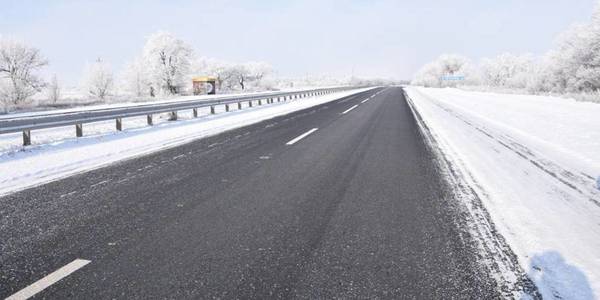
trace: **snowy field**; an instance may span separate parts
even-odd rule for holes
[[[597,182],[600,176],[600,105],[550,97],[472,92],[449,88],[444,89],[407,87],[406,91],[413,107],[423,120],[436,144],[460,173],[455,175],[468,183],[483,202],[495,225],[518,257],[519,264],[536,284],[545,299],[587,299],[600,298],[600,188]]]
[[[199,118],[193,119],[191,111],[179,111],[179,121],[173,122],[167,121],[166,115],[161,115],[160,119],[155,121],[155,126],[147,126],[145,116],[128,118],[123,119],[123,132],[116,132],[114,120],[103,122],[84,124],[84,138],[75,138],[74,126],[32,131],[32,146],[22,148],[22,133],[0,135],[0,195],[5,194],[103,166],[119,160],[130,158],[188,142],[192,140],[208,136],[321,104],[370,89],[366,88],[334,93],[328,95],[298,99],[272,104],[257,106],[256,101],[251,109],[245,101],[242,111],[237,111],[237,105],[230,105],[230,112],[225,113],[223,105],[215,107],[217,115],[210,115],[209,108],[199,109]]]

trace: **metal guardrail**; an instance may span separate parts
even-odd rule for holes
[[[116,130],[122,131],[122,118],[147,115],[147,125],[153,125],[153,114],[172,112],[172,120],[177,120],[177,111],[193,109],[193,116],[198,117],[197,108],[211,107],[211,114],[215,113],[214,107],[218,105],[225,105],[225,110],[229,112],[229,105],[237,103],[238,109],[242,109],[242,103],[247,101],[250,108],[254,102],[261,106],[264,99],[266,104],[288,100],[328,94],[351,89],[357,87],[339,87],[287,92],[274,92],[246,95],[237,95],[218,97],[207,99],[171,101],[163,103],[150,103],[138,105],[64,112],[51,112],[36,114],[28,116],[0,118],[0,134],[23,132],[23,146],[31,145],[31,130],[69,126],[75,125],[76,137],[83,137],[83,124],[116,119]]]

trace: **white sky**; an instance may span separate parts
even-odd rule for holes
[[[56,73],[67,84],[77,84],[85,63],[100,57],[111,63],[117,72],[141,50],[145,37],[158,30],[168,30],[194,46],[197,55],[236,61],[260,60],[269,61],[282,76],[295,76],[325,74],[336,76],[354,75],[365,77],[410,78],[421,65],[444,53],[459,53],[477,59],[507,52],[541,54],[551,47],[557,34],[575,22],[586,22],[590,17],[597,0],[429,0],[319,1],[315,0],[281,1],[272,0],[260,1],[227,0],[223,1],[139,1],[135,0],[79,1],[66,1],[0,0],[0,34],[21,39],[39,48],[50,61],[47,73]]]

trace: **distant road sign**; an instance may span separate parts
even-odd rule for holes
[[[447,76],[443,76],[440,78],[444,81],[463,81],[465,80],[465,76],[463,75],[445,75]]]

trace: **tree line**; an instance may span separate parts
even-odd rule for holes
[[[117,93],[139,97],[149,98],[161,96],[183,95],[190,94],[192,90],[191,78],[198,75],[216,76],[217,89],[225,91],[266,89],[270,88],[264,78],[273,73],[271,65],[265,62],[253,62],[237,63],[196,56],[194,49],[184,41],[165,31],[159,31],[148,37],[140,54],[133,59],[117,77],[110,63],[101,58],[85,65],[81,81],[80,89],[84,94],[102,101],[108,97]],[[50,63],[37,48],[29,46],[25,42],[11,38],[0,37],[0,101],[2,105],[0,109],[6,111],[21,104],[37,93],[46,91],[46,97],[54,102],[61,98],[61,87],[56,74],[48,81],[44,80],[40,74],[42,69]]]
[[[423,66],[413,78],[412,84],[433,87],[439,87],[463,85],[474,85],[524,90],[533,93],[600,93],[600,6],[598,6],[589,22],[572,26],[558,37],[554,49],[539,57],[528,54],[518,54],[504,53],[492,58],[482,59],[478,64],[474,63],[468,58],[460,55],[446,54],[442,55],[435,60]],[[454,80],[456,75],[464,76],[464,80]]]

